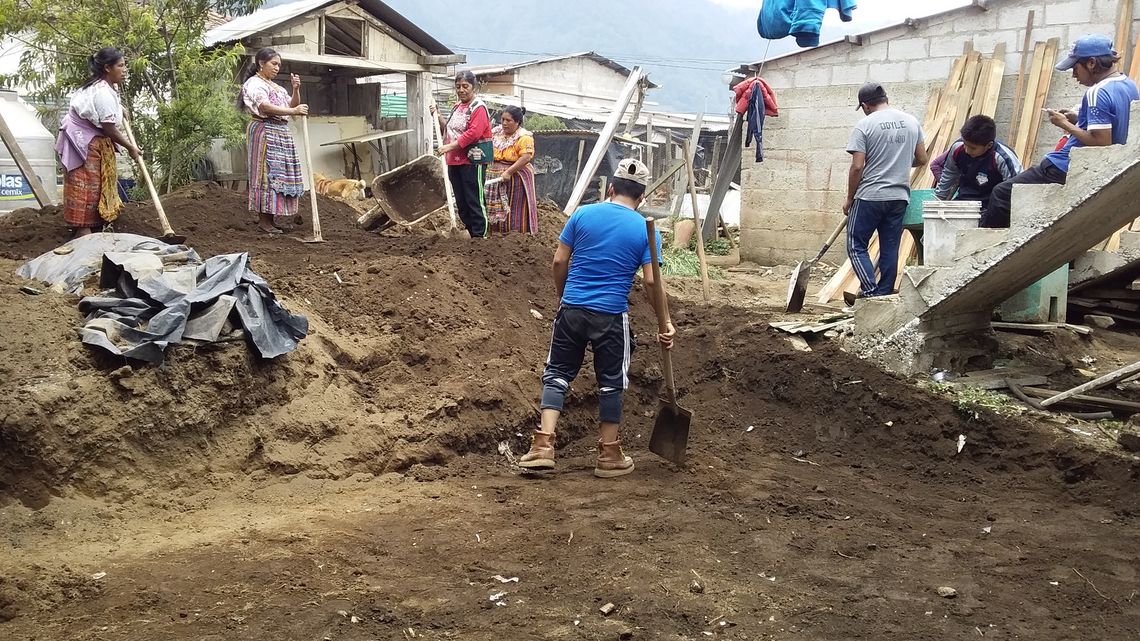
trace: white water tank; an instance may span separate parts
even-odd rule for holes
[[[52,203],[59,203],[56,170],[55,136],[45,128],[31,108],[19,98],[14,91],[0,90],[0,114],[14,135],[24,154],[28,159],[34,172],[39,176]],[[39,207],[29,184],[4,145],[0,143],[0,214],[24,207]]]

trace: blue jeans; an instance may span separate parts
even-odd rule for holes
[[[908,204],[906,200],[872,201],[856,199],[850,209],[847,230],[847,252],[861,285],[861,294],[865,297],[888,295],[892,293],[897,277],[898,256],[903,227],[903,220]],[[872,236],[877,231],[879,235],[879,276],[877,282],[875,276],[876,269],[868,254],[868,245]]]

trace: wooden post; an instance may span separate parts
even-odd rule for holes
[[[606,176],[599,176],[599,197],[597,202],[602,203],[607,199],[608,181]]]
[[[682,146],[682,153],[683,159],[690,168],[687,176],[681,176],[682,181],[688,181],[690,189],[695,190],[696,184],[692,182],[695,175],[693,169],[696,151],[703,122],[703,111],[696,116],[694,126],[687,143]],[[673,211],[674,216],[679,216],[681,211],[685,193],[682,188],[678,194]],[[694,219],[697,223],[699,229],[699,222],[694,211]]]
[[[613,109],[598,139],[563,211],[567,217],[576,210],[582,199],[591,180],[600,167],[605,153],[612,140],[636,89],[642,78],[642,72],[640,67],[635,67],[631,73],[624,88],[616,101]]]
[[[1041,406],[1047,407],[1057,403],[1073,396],[1120,381],[1136,373],[1140,372],[1140,361],[1119,369],[1093,380],[1058,394],[1042,401]]]
[[[41,208],[52,204],[45,187],[39,177],[35,172],[13,133],[1,115],[0,118],[0,138],[31,188],[34,196]]]
[[[433,152],[432,137],[433,128],[432,123],[433,118],[426,107],[433,101],[431,78],[431,73],[410,73],[406,75],[408,128],[414,132],[407,138],[407,158],[413,159]]]
[[[637,98],[632,114],[624,129],[623,134],[628,137],[632,132],[635,127],[643,107],[646,91],[645,81],[638,85]]]
[[[649,147],[647,153],[647,160],[646,165],[650,175],[653,175],[654,169],[654,163],[656,151],[655,147]],[[646,138],[646,142],[653,145],[653,118],[652,114],[647,115]]]
[[[695,148],[686,143],[685,151],[688,180],[688,187],[696,229],[702,229],[700,212],[695,183],[695,174],[692,160],[695,156]],[[696,240],[702,287],[703,300],[707,305],[710,301],[710,294],[708,278],[708,274],[703,235],[698,233]],[[695,130],[698,134],[703,114],[700,114]]]
[[[709,182],[710,186],[715,183],[719,170],[724,143],[724,139],[721,135],[714,138],[710,169]]]

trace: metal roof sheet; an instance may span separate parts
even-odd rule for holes
[[[204,36],[204,45],[208,47],[241,40],[266,31],[308,13],[339,2],[339,0],[299,0],[291,3],[260,9],[210,29]],[[356,4],[382,22],[399,31],[432,55],[452,55],[454,52],[380,0],[358,0]]]

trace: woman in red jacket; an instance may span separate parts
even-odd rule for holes
[[[432,104],[431,111],[439,119],[445,143],[436,151],[445,157],[448,168],[448,177],[455,193],[458,214],[472,238],[483,238],[487,236],[488,222],[484,196],[484,184],[487,165],[493,161],[492,133],[488,110],[482,101],[476,98],[476,77],[471,71],[462,71],[455,78],[455,88],[458,101],[446,120]]]

